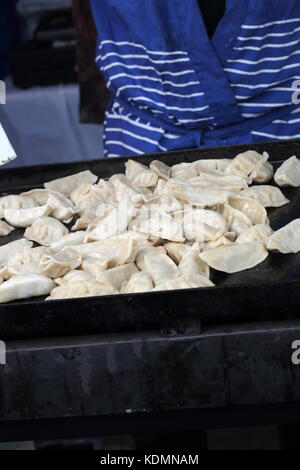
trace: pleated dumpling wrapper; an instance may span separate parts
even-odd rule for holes
[[[223,246],[200,253],[200,258],[212,268],[229,274],[238,272],[252,268],[261,263],[267,258],[268,254],[265,243],[258,241]]]
[[[174,279],[166,281],[156,286],[153,290],[154,291],[172,290],[179,289],[197,288],[208,287],[213,287],[214,285],[206,276],[196,275],[191,275],[189,276],[180,276]]]
[[[17,254],[21,252],[29,249],[33,247],[33,243],[23,238],[18,240],[8,243],[5,245],[0,246],[0,265],[2,265],[6,263],[9,259],[13,257]]]
[[[264,207],[280,207],[290,202],[285,196],[280,189],[270,185],[256,185],[258,186],[253,186],[246,189],[241,192],[240,196],[254,199],[260,203]]]
[[[121,287],[124,282],[129,280],[134,273],[139,271],[134,263],[128,263],[128,264],[120,266],[104,271],[97,276],[97,281],[106,284],[111,285],[116,291],[120,291]]]
[[[28,208],[35,207],[37,204],[36,200],[32,197],[23,195],[8,195],[0,198],[0,218],[1,220],[4,216],[4,210],[7,209],[13,209]]]
[[[47,189],[59,192],[69,196],[80,184],[84,183],[88,183],[93,184],[97,181],[98,177],[91,172],[90,170],[86,170],[75,174],[54,180],[50,182],[45,183],[44,186]]]
[[[286,254],[289,253],[298,253],[300,250],[300,219],[295,219],[290,223],[282,228],[274,232],[272,236],[268,239],[267,248],[271,251],[275,251]]]
[[[50,205],[46,205],[42,206],[38,206],[33,208],[15,209],[4,209],[4,217],[7,222],[13,226],[16,227],[26,228],[32,225],[34,221],[48,215],[51,211]]]
[[[295,155],[284,162],[278,169],[275,174],[274,179],[278,185],[283,187],[287,186],[298,187],[300,186],[300,161]]]
[[[266,243],[268,239],[269,239],[273,232],[272,228],[269,225],[265,224],[257,224],[244,231],[244,232],[240,234],[236,240],[236,243],[245,243],[253,241],[262,241]]]
[[[31,297],[35,297],[42,296],[49,294],[55,285],[53,281],[47,277],[42,275],[36,274],[26,275],[16,276],[6,281],[0,285],[0,303],[10,302],[14,300],[26,299]]]
[[[127,294],[131,293],[148,292],[152,290],[153,288],[153,283],[150,275],[146,272],[137,272],[132,275],[128,282],[124,282],[121,288],[121,293]]]
[[[153,171],[146,166],[134,160],[130,159],[125,163],[126,171],[126,176],[129,182],[135,186],[147,188],[156,186],[158,179],[157,173]]]
[[[27,228],[25,232],[24,237],[45,246],[51,246],[55,242],[59,241],[63,237],[69,233],[67,228],[59,221],[53,218],[45,216],[35,220],[31,226]]]
[[[78,298],[95,296],[110,295],[118,293],[111,285],[97,282],[96,280],[92,280],[86,281],[82,280],[77,280],[73,279],[62,283],[62,284],[54,288],[51,292],[50,296],[45,300],[55,300],[73,298]]]

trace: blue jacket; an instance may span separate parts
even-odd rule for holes
[[[197,0],[90,0],[98,32],[97,63],[105,77],[113,96],[105,121],[105,147],[107,156],[138,154],[193,147],[203,147],[295,138],[300,138],[300,92],[300,49],[300,0],[227,0],[226,11],[213,37],[209,40]]]

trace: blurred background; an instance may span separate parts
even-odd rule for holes
[[[102,126],[104,111],[109,98],[104,82],[94,63],[96,40],[96,35],[88,0],[0,0],[0,79],[6,83],[6,104],[0,105],[0,122],[4,128],[19,158],[8,164],[9,167],[103,158],[102,136]]]

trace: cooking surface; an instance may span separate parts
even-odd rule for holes
[[[122,295],[53,301],[46,302],[41,299],[33,299],[0,305],[0,331],[2,339],[37,337],[52,335],[58,336],[89,333],[139,330],[167,326],[177,320],[194,319],[212,322],[225,323],[234,319],[238,321],[253,319],[260,320],[297,317],[297,304],[300,299],[300,254],[279,255],[271,253],[265,262],[252,269],[234,274],[228,274],[212,271],[211,280],[217,284],[215,288]],[[14,194],[41,186],[44,182],[88,169],[103,178],[108,177],[115,173],[124,172],[125,158],[118,158],[78,163],[39,166],[20,169],[0,169],[0,181],[1,195]],[[285,160],[294,155],[300,157],[300,141],[290,141],[248,145],[202,150],[182,151],[136,157],[138,161],[147,164],[157,158],[170,165],[177,163],[210,158],[233,158],[242,151],[253,149],[261,153],[266,150],[270,155],[270,161],[276,168]],[[283,192],[291,202],[283,207],[268,210],[271,226],[275,230],[300,217],[300,188],[283,188]],[[0,238],[1,245],[22,237],[24,229],[17,229],[8,236]]]

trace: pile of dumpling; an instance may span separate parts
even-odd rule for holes
[[[234,159],[213,159],[177,164],[171,167],[158,160],[152,161],[149,167],[134,160],[127,160],[125,174],[116,174],[108,179],[100,179],[88,170],[46,183],[43,189],[36,189],[17,195],[0,197],[0,236],[6,236],[16,227],[25,229],[23,238],[0,246],[0,303],[38,296],[48,296],[47,300],[214,286],[210,279],[210,268],[227,273],[233,273],[252,268],[265,260],[269,251],[284,253],[297,253],[300,249],[300,219],[296,219],[275,233],[270,226],[265,208],[283,206],[289,202],[279,188],[268,184],[273,177],[278,186],[300,186],[300,162],[295,156],[284,162],[275,174],[267,153],[259,154],[252,150],[237,155]]]

